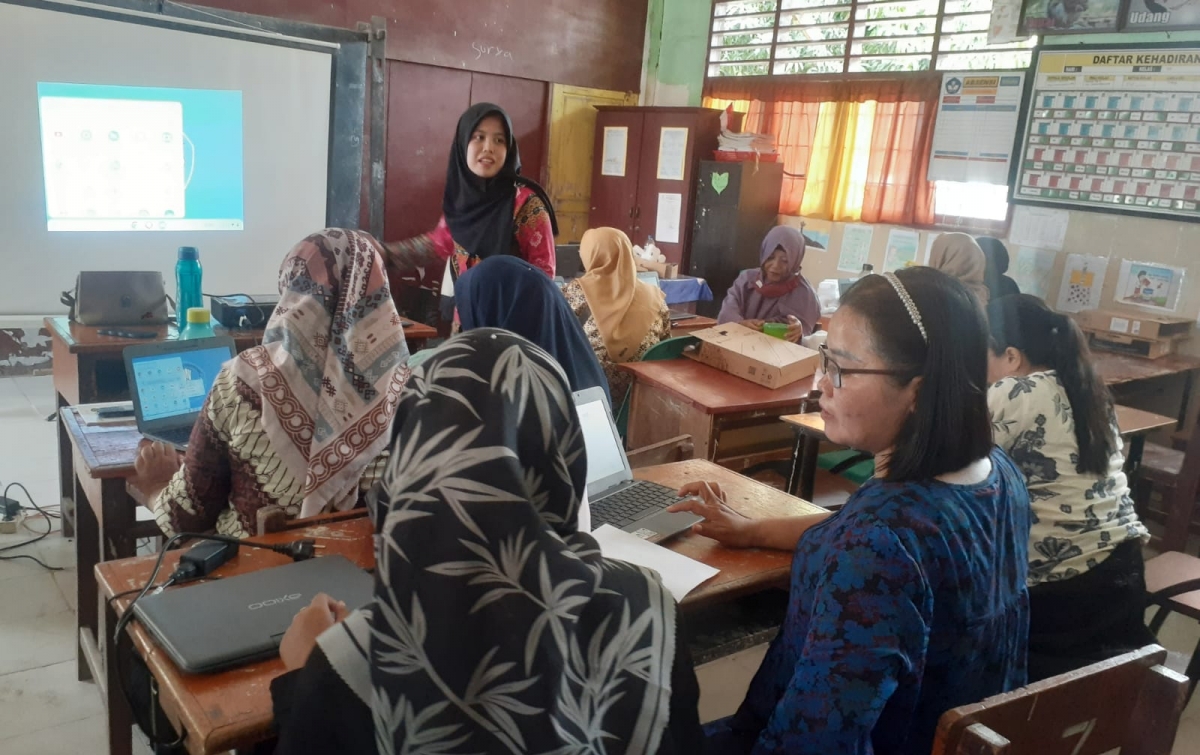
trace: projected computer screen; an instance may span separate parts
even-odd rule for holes
[[[232,231],[244,229],[242,97],[241,91],[95,85],[41,82],[37,84],[48,231]]]

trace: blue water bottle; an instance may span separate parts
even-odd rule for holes
[[[178,252],[178,259],[176,267],[177,297],[176,305],[177,323],[182,329],[186,322],[187,313],[189,309],[203,307],[202,292],[202,270],[198,250],[194,247],[179,247]]]

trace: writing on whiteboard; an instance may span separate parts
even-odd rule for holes
[[[472,42],[472,48],[476,54],[475,60],[481,59],[485,55],[490,56],[506,58],[510,60],[514,59],[511,51],[505,50],[499,47],[487,45],[477,42]]]

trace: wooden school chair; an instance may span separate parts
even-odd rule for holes
[[[1164,531],[1160,549],[1168,551],[1184,551],[1191,528],[1197,497],[1200,492],[1200,422],[1196,422],[1183,451],[1148,442],[1144,446],[1142,458],[1132,485],[1135,504],[1140,517],[1164,522]],[[1149,504],[1154,491],[1160,492],[1163,503],[1162,509],[1152,509]]]
[[[1184,704],[1186,678],[1162,666],[1168,652],[1156,644],[972,704],[949,710],[940,718],[932,755],[1097,755],[1118,749],[1124,755],[1170,755]]]
[[[1148,606],[1158,608],[1149,624],[1149,629],[1157,636],[1167,617],[1174,612],[1200,622],[1200,559],[1178,551],[1169,551],[1145,561],[1145,578]],[[1198,642],[1188,663],[1185,673],[1189,680],[1187,697],[1189,701],[1194,692],[1200,672],[1200,642]]]

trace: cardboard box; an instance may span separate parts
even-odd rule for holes
[[[1083,329],[1089,340],[1089,346],[1094,350],[1108,351],[1151,359],[1156,359],[1175,352],[1177,344],[1187,339],[1183,336],[1169,339],[1154,339],[1123,335],[1103,330]]]
[[[678,264],[674,263],[660,263],[643,259],[635,256],[635,260],[639,270],[647,272],[654,272],[658,274],[660,278],[667,279],[674,279],[678,277]]]
[[[769,388],[776,389],[815,374],[819,359],[818,352],[793,343],[769,336],[737,324],[728,324],[696,331],[689,334],[701,340],[698,351],[688,353],[692,358],[728,373]]]
[[[1076,316],[1077,321],[1082,329],[1094,332],[1106,332],[1148,340],[1163,340],[1192,335],[1192,319],[1150,314],[1134,313],[1123,311],[1097,309],[1080,312]]]

